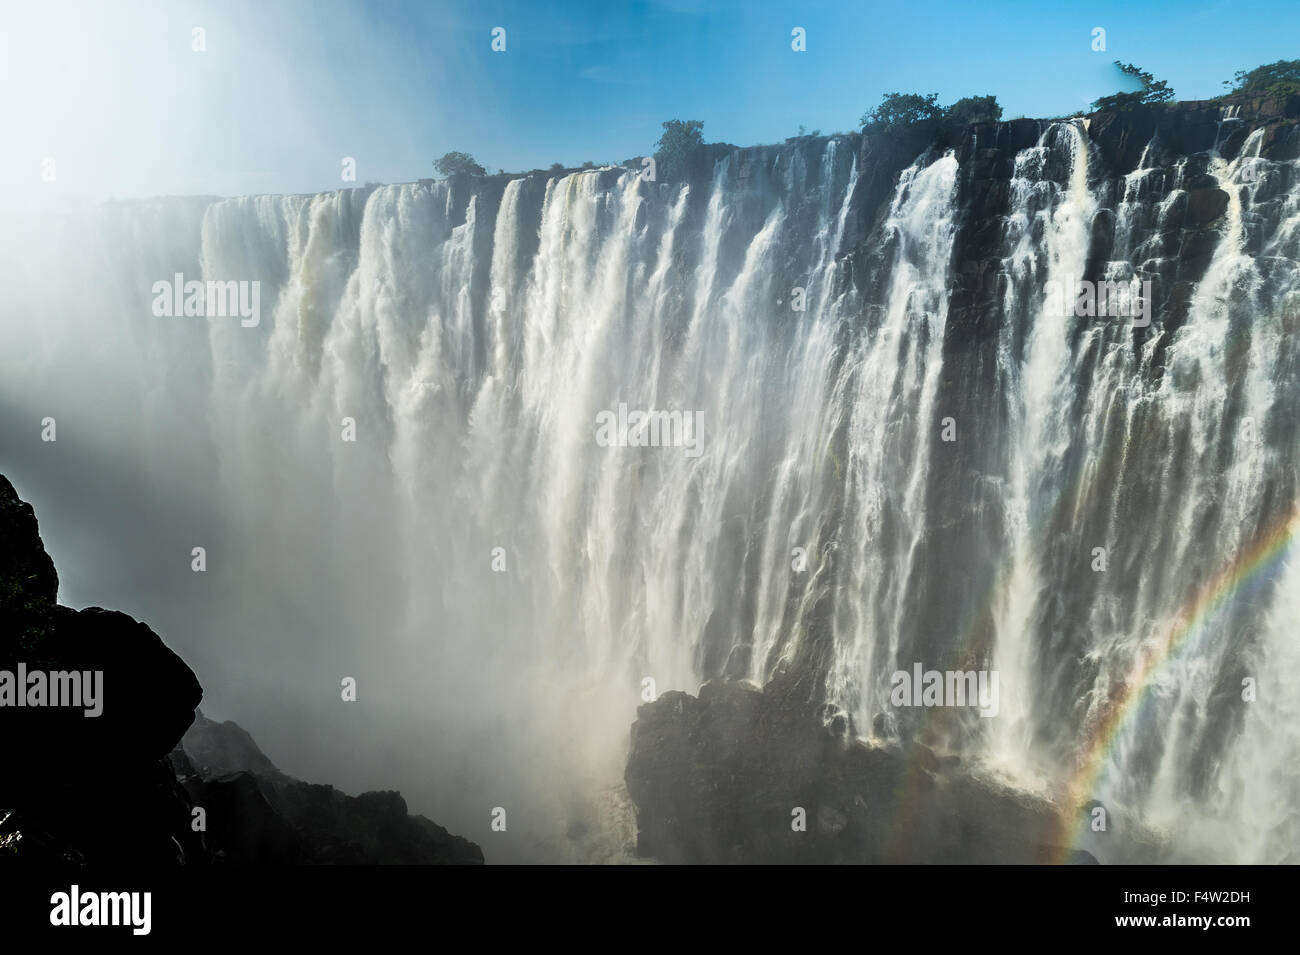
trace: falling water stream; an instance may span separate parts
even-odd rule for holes
[[[1110,700],[1131,692],[1132,710],[1105,742],[1092,795],[1158,831],[1175,831],[1173,858],[1294,862],[1300,839],[1300,561],[1284,547],[1257,568],[1251,550],[1300,504],[1300,164],[1258,159],[1259,132],[1229,161],[1216,153],[1110,175],[1079,121],[1043,125],[1038,144],[1016,154],[998,239],[996,319],[971,348],[949,348],[964,167],[954,151],[929,150],[900,172],[877,221],[859,223],[865,171],[853,138],[733,152],[716,163],[711,181],[668,185],[614,169],[465,183],[419,182],[312,195],[119,202],[0,229],[0,466],[37,509],[68,603],[116,606],[147,621],[197,669],[213,713],[242,722],[286,771],[350,788],[400,788],[416,810],[482,843],[490,859],[619,858],[630,836],[619,785],[630,725],[649,678],[659,693],[723,676],[764,682],[813,646],[818,685],[861,734],[921,731],[992,774],[1050,794],[1076,767]],[[1096,218],[1114,219],[1106,275],[1125,282],[1179,266],[1186,317],[1138,335],[1126,320],[1053,313],[1047,288],[1084,277]],[[1001,712],[920,729],[888,711],[892,671],[948,661],[1000,671]],[[175,277],[260,282],[261,320],[154,315],[154,284]],[[600,446],[597,417],[620,406],[693,415],[701,450]],[[1169,216],[1183,216],[1196,175],[1228,193],[1204,269],[1166,239]],[[1140,662],[1190,610],[1186,635],[1135,693]],[[510,810],[510,839],[491,840],[489,812]],[[1231,584],[1209,602],[1197,595],[1226,573]],[[341,702],[340,679],[357,679],[358,702]],[[58,442],[39,440],[44,417],[57,420]],[[208,570],[192,572],[192,547],[206,547]],[[1256,680],[1258,700],[1242,704],[1241,679]]]

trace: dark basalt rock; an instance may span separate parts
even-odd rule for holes
[[[52,560],[44,550],[34,512],[30,505],[20,499],[8,480],[0,476],[0,571],[0,620],[12,629],[11,636],[41,620],[52,610],[57,600],[58,578]]]
[[[1218,188],[1202,188],[1190,190],[1187,195],[1187,219],[1188,225],[1195,227],[1208,225],[1221,216],[1227,207],[1230,198],[1227,193]]]
[[[1142,154],[1156,129],[1155,110],[1143,109],[1129,112],[1103,112],[1093,116],[1089,130],[1090,138],[1096,143],[1104,158],[1117,174],[1126,174],[1136,168]]]
[[[83,708],[0,706],[0,735],[5,751],[0,770],[0,862],[141,865],[205,864],[216,861],[269,864],[312,863],[482,863],[480,849],[420,816],[411,816],[398,793],[369,793],[353,798],[329,787],[305,784],[280,773],[244,731],[232,723],[216,724],[195,713],[203,692],[192,670],[147,626],[122,613],[94,608],[77,611],[57,605],[58,575],[41,541],[35,513],[0,475],[0,670],[101,671],[103,710],[98,717],[86,717]],[[207,813],[207,833],[193,831],[195,805]]]
[[[0,830],[9,858],[175,864],[201,848],[189,832],[188,814],[175,779],[162,761],[189,725],[202,693],[194,673],[145,625],[123,614],[92,607],[78,612],[57,604],[57,574],[42,544],[35,515],[6,479],[0,476],[0,670],[16,672],[21,662],[30,671],[102,671],[103,714],[87,718],[84,708],[0,706],[0,737],[4,742],[5,759],[0,780],[0,816],[7,817]]]
[[[218,723],[207,718],[200,711],[195,714],[194,722],[185,734],[181,745],[173,755],[180,754],[189,763],[178,766],[178,775],[193,775],[201,771],[204,776],[216,776],[240,772],[252,772],[267,775],[279,774],[279,770],[257,745],[250,734],[233,722]]]
[[[667,863],[1027,863],[1053,861],[1096,862],[1086,851],[1064,852],[1052,842],[1061,830],[1057,809],[1046,800],[965,771],[957,757],[941,755],[915,741],[874,745],[854,739],[843,724],[827,723],[793,686],[778,679],[765,690],[744,682],[707,682],[697,698],[674,690],[639,708],[625,779],[637,811],[639,853]],[[795,831],[792,825],[802,808],[807,831]]]
[[[232,722],[216,723],[199,714],[171,761],[193,804],[205,809],[207,829],[204,839],[216,862],[239,864],[286,862],[318,864],[483,864],[482,850],[470,841],[454,835],[422,816],[409,814],[405,801],[398,792],[369,792],[353,798],[329,786],[304,783],[281,773],[257,746],[249,734]]]

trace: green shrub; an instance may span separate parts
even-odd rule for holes
[[[1130,92],[1122,92],[1099,98],[1092,105],[1094,110],[1127,111],[1139,106],[1168,102],[1174,98],[1174,92],[1165,81],[1156,81],[1153,75],[1132,64],[1124,64],[1116,59],[1115,64],[1122,73],[1138,81],[1143,86],[1141,90]]]
[[[994,95],[967,97],[960,99],[947,108],[944,115],[945,120],[952,125],[957,126],[971,125],[976,123],[997,122],[1001,120],[1002,110]]]
[[[875,131],[884,131],[914,124],[920,121],[939,118],[944,111],[937,104],[938,94],[902,94],[894,92],[886,94],[876,108],[862,116],[860,122],[863,128]]]
[[[670,120],[662,123],[663,133],[656,144],[656,150],[654,154],[656,178],[662,181],[676,181],[686,178],[690,165],[690,160],[695,151],[703,145],[702,130],[704,122],[696,120]]]
[[[1239,71],[1234,75],[1234,79],[1224,81],[1224,85],[1229,87],[1229,93],[1260,93],[1272,95],[1284,95],[1300,93],[1300,60],[1280,61],[1257,67],[1249,71]]]
[[[454,151],[446,153],[441,159],[435,160],[434,165],[440,174],[447,178],[464,175],[475,176],[485,176],[485,169],[480,165],[467,153]]]

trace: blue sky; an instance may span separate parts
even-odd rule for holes
[[[1068,115],[1121,86],[1112,60],[1132,61],[1171,83],[1179,99],[1210,98],[1235,70],[1300,55],[1300,4],[1294,0],[1098,2],[935,0],[860,3],[720,2],[449,2],[402,0],[91,2],[7,0],[0,31],[0,79],[6,92],[0,174],[6,193],[99,199],[162,194],[301,192],[339,188],[343,156],[356,158],[358,182],[408,180],[432,174],[431,160],[452,148],[470,152],[492,171],[622,160],[648,152],[665,118],[703,119],[705,139],[743,144],[779,141],[799,128],[848,132],[885,91],[937,92],[944,104],[964,95],[994,93],[1009,117]],[[506,52],[491,51],[491,30],[506,29]],[[1092,51],[1092,28],[1106,29],[1107,51]],[[806,30],[807,51],[791,50],[792,28]],[[40,179],[45,156],[56,159],[54,182]],[[192,50],[194,27],[205,30],[206,51]]]

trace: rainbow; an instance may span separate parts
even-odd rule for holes
[[[1161,639],[1143,653],[1131,677],[1108,702],[1081,751],[1078,767],[1065,787],[1059,862],[1065,862],[1083,831],[1083,806],[1095,790],[1111,749],[1125,726],[1138,710],[1158,670],[1176,654],[1199,624],[1248,582],[1281,563],[1300,524],[1300,505],[1265,532],[1232,563],[1197,591],[1167,627]]]
[[[1096,789],[1111,750],[1126,724],[1138,711],[1159,670],[1182,647],[1199,624],[1230,597],[1280,564],[1300,526],[1300,502],[1293,509],[1276,522],[1222,571],[1198,589],[1166,627],[1163,637],[1145,651],[1127,682],[1109,700],[1080,748],[1075,771],[1067,777],[1056,798],[1061,808],[1056,835],[1049,843],[1054,849],[1043,861],[1068,863],[1086,828],[1083,807]],[[921,772],[909,761],[903,783],[894,796],[895,835],[888,852],[901,853],[914,823],[912,803]],[[1005,581],[1008,567],[1001,568],[983,601],[969,612],[955,651],[960,660],[973,645],[980,623]],[[1075,506],[1086,485],[1081,479],[1057,498],[1056,511]],[[923,718],[923,727],[937,716],[927,711]],[[1118,452],[1113,448],[1106,453],[1109,461]]]

